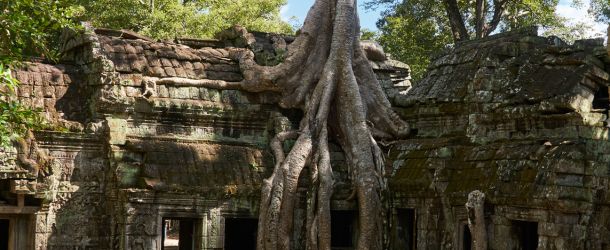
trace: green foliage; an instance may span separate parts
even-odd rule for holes
[[[385,7],[386,9],[381,20],[377,24],[381,32],[378,40],[383,47],[394,59],[402,61],[410,65],[412,69],[414,80],[420,79],[426,71],[431,55],[440,51],[453,42],[450,26],[446,11],[442,1],[432,0],[407,0],[403,1],[393,0],[372,0],[366,3],[369,8]],[[506,31],[536,25],[549,29],[563,25],[563,20],[554,13],[559,0],[523,0],[521,1],[508,1],[504,12],[496,31]],[[474,1],[458,0],[459,5],[467,28],[472,37],[474,37],[475,21],[474,16]],[[486,17],[486,22],[489,23],[493,17],[493,5],[488,5]]]
[[[609,23],[610,21],[610,1],[606,0],[591,0],[590,5],[589,13],[593,15],[596,19],[596,21]]]
[[[45,123],[39,114],[40,110],[33,110],[14,100],[16,95],[16,91],[19,83],[16,79],[12,77],[10,69],[1,64],[0,65],[0,147],[9,147],[11,138],[25,135],[28,129],[42,129]]]
[[[379,33],[366,28],[362,28],[361,31],[360,40],[366,40],[377,41],[379,37]]]
[[[17,0],[15,1],[0,1],[0,39],[0,63],[9,64],[13,61],[18,60],[23,56],[44,56],[50,59],[54,59],[57,54],[58,45],[57,40],[61,30],[66,27],[76,28],[76,26],[69,18],[75,10],[63,1],[55,0]]]
[[[41,129],[45,123],[39,112],[23,105],[17,100],[16,93],[19,83],[12,75],[9,65],[14,65],[23,58],[27,56],[42,56],[52,60],[57,57],[59,45],[58,38],[63,28],[77,28],[69,17],[75,10],[64,2],[56,0],[18,0],[16,1],[0,1],[0,51],[0,147],[9,147],[11,138],[25,135],[26,131],[30,129]]]
[[[421,0],[416,0],[412,1],[405,1],[399,5],[394,5],[390,12],[386,12],[384,18],[377,23],[381,33],[378,39],[379,43],[384,47],[385,52],[390,54],[392,58],[409,64],[412,70],[412,77],[416,80],[421,78],[429,63],[429,57],[433,52],[441,50],[452,41],[450,27],[447,20],[443,6],[435,1]]]
[[[189,1],[165,0],[68,0],[80,7],[81,11],[78,16],[79,20],[91,22],[94,27],[102,27],[116,29],[129,29],[154,38],[163,39],[172,39],[176,37],[207,38],[213,37],[216,33],[237,24],[243,25],[250,30],[281,33],[291,33],[293,28],[287,23],[282,21],[279,13],[280,7],[285,4],[287,0],[193,0]]]
[[[508,1],[504,15],[501,22],[500,31],[507,31],[526,27],[537,26],[545,28],[550,28],[562,25],[563,19],[555,13],[556,8],[560,0],[523,0],[521,1]]]

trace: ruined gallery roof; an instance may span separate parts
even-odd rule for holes
[[[610,146],[608,141],[608,90],[610,75],[607,71],[610,61],[602,39],[580,40],[569,46],[556,38],[538,37],[534,29],[496,35],[486,39],[466,42],[435,57],[424,79],[414,85],[408,93],[395,97],[394,103],[400,114],[407,119],[418,132],[416,138],[395,144],[392,158],[394,171],[392,186],[410,196],[430,197],[436,191],[454,198],[454,204],[463,204],[467,193],[475,189],[481,189],[493,203],[541,207],[551,206],[572,211],[608,198],[595,196],[595,190],[605,187],[596,181],[606,173],[605,167]]]

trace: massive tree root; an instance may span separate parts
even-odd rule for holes
[[[487,235],[485,219],[484,212],[485,194],[478,190],[476,190],[469,193],[467,203],[465,204],[468,214],[468,226],[472,234],[474,243],[474,250],[487,250]]]
[[[392,110],[359,43],[359,28],[356,0],[317,0],[308,15],[300,33],[290,46],[284,62],[272,67],[257,65],[250,50],[234,50],[233,55],[239,62],[245,80],[238,84],[239,89],[253,92],[274,91],[283,96],[279,104],[285,108],[299,108],[305,112],[298,130],[277,134],[270,144],[275,156],[276,165],[272,175],[263,182],[257,243],[258,249],[290,249],[298,180],[305,167],[309,167],[312,186],[308,196],[307,227],[307,249],[330,249],[330,205],[333,183],[329,144],[330,139],[337,142],[342,148],[347,160],[351,181],[354,187],[359,210],[359,231],[357,249],[382,249],[381,193],[384,188],[382,155],[374,138],[393,138],[405,136],[409,133],[409,127]],[[288,139],[296,139],[295,144],[285,156],[281,142]]]

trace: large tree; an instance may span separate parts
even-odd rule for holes
[[[207,85],[217,88],[235,88],[251,92],[271,91],[280,96],[279,105],[284,108],[294,108],[302,110],[304,114],[298,129],[277,134],[270,143],[276,162],[272,175],[263,182],[260,207],[257,245],[259,249],[290,249],[292,238],[299,180],[302,174],[309,173],[311,188],[308,192],[307,199],[306,229],[307,249],[331,249],[330,201],[333,191],[333,173],[329,143],[333,142],[339,145],[345,156],[359,214],[359,234],[357,240],[357,249],[382,249],[383,217],[382,193],[386,187],[383,173],[384,165],[381,151],[376,141],[380,139],[392,139],[407,136],[410,130],[408,124],[401,120],[391,107],[360,45],[360,31],[356,0],[316,0],[295,40],[289,45],[284,61],[277,66],[262,66],[255,63],[253,51],[243,49],[233,49],[231,55],[238,60],[245,80],[237,83],[177,78],[157,80]],[[283,151],[282,142],[289,139],[296,140],[287,154]],[[236,28],[246,41],[254,42],[254,38],[243,29]]]
[[[329,147],[329,141],[336,141],[345,155],[359,210],[359,232],[356,249],[382,249],[382,212],[381,193],[385,187],[382,154],[376,142],[377,138],[395,138],[409,134],[409,126],[394,113],[360,45],[359,38],[360,32],[356,0],[317,0],[309,12],[300,33],[289,47],[287,56],[283,63],[272,67],[260,66],[255,63],[251,52],[242,52],[238,57],[246,80],[241,84],[243,89],[250,91],[274,91],[281,95],[280,105],[285,108],[298,108],[305,112],[298,130],[279,134],[272,140],[272,147],[277,162],[272,176],[263,183],[259,221],[258,249],[290,249],[297,189],[299,178],[305,167],[309,167],[312,186],[308,196],[307,220],[307,249],[330,249],[330,199],[332,195],[333,179]],[[282,140],[292,137],[296,140],[289,153],[285,155],[280,144]]]
[[[488,36],[494,32],[511,30],[535,25],[547,28],[561,26],[563,20],[554,13],[558,0],[511,1],[507,0],[479,0],[475,1],[457,0],[372,0],[368,2],[369,7],[387,7],[382,18],[378,23],[381,33],[379,41],[387,52],[391,54],[393,58],[409,64],[413,71],[413,76],[417,79],[422,76],[429,62],[430,55],[441,50],[447,45],[455,42]]]
[[[76,6],[80,6],[79,19],[83,21],[90,21],[94,27],[118,29],[129,29],[154,38],[165,39],[172,39],[176,37],[205,38],[213,37],[217,32],[237,24],[243,25],[248,29],[267,32],[286,33],[291,32],[290,25],[281,20],[279,12],[281,7],[285,4],[287,0],[94,0],[65,0]]]

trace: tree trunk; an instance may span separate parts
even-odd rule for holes
[[[610,26],[609,24],[607,31],[607,35],[609,42],[610,40]],[[607,50],[609,57],[610,55],[610,43],[608,43],[607,46]]]
[[[205,81],[183,81],[179,79],[171,79],[174,84],[208,85],[223,88],[235,88],[250,92],[272,91],[282,96],[279,105],[285,108],[299,108],[305,112],[298,131],[277,134],[270,144],[274,153],[276,164],[272,175],[264,181],[261,194],[257,249],[290,249],[293,230],[294,211],[299,177],[306,166],[310,168],[312,187],[308,193],[306,249],[330,249],[331,244],[330,205],[333,184],[329,140],[337,141],[346,157],[350,179],[355,189],[359,213],[359,232],[356,249],[382,249],[382,215],[381,192],[387,187],[383,178],[383,159],[373,135],[379,138],[394,138],[409,135],[410,127],[395,114],[359,44],[359,26],[356,0],[317,0],[309,12],[301,31],[293,43],[289,45],[285,61],[273,67],[256,65],[252,51],[241,49],[231,50],[231,56],[238,60],[245,80],[239,83],[224,83]],[[296,138],[296,142],[286,156],[282,150],[281,141]],[[250,41],[248,33],[244,31],[245,40]]]
[[[485,21],[486,5],[485,7],[486,1],[487,0],[476,0],[475,16],[476,22],[476,28],[475,26],[476,32],[476,38],[482,38],[484,35]]]
[[[443,0],[449,21],[451,27],[454,40],[456,42],[467,40],[469,40],[469,35],[467,30],[456,0]]]
[[[501,18],[504,13],[505,7],[508,0],[494,0],[494,14],[491,21],[486,25],[485,26],[483,30],[483,35],[484,37],[488,36],[496,29],[499,24],[501,20]]]
[[[485,195],[481,191],[475,190],[468,195],[468,200],[466,204],[466,208],[468,213],[468,225],[473,237],[472,238],[474,243],[473,245],[475,250],[487,250],[487,235],[485,223],[484,213],[484,209]]]

